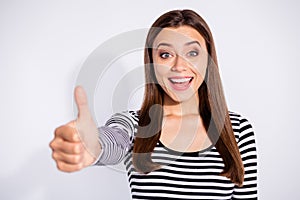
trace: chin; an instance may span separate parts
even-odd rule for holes
[[[169,103],[170,102],[174,102],[175,104],[187,102],[193,98],[194,96],[195,98],[195,94],[182,94],[166,93],[166,97],[164,98],[168,98]]]

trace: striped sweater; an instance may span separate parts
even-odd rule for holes
[[[123,161],[126,167],[131,191],[132,199],[172,199],[176,200],[205,199],[212,199],[216,200],[227,199],[257,199],[257,161],[255,139],[252,127],[246,119],[235,113],[230,112],[230,118],[237,143],[240,151],[244,166],[245,172],[244,182],[242,187],[238,187],[227,178],[219,175],[222,171],[224,167],[222,159],[215,147],[210,148],[197,152],[177,152],[166,147],[160,142],[158,142],[152,154],[152,158],[154,162],[161,164],[161,168],[146,175],[136,172],[132,164],[132,150],[134,139],[138,124],[138,117],[137,113],[133,111],[117,113],[110,118],[105,125],[99,128],[99,137],[102,148],[102,151],[95,165],[109,165],[119,163]]]

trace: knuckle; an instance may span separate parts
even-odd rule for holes
[[[78,145],[74,144],[73,146],[72,144],[71,153],[77,154],[75,153],[78,153]]]
[[[77,156],[72,156],[70,159],[70,163],[77,164],[78,162]]]
[[[52,153],[52,158],[55,160],[57,160],[57,153],[55,152]]]
[[[57,168],[61,171],[65,171],[66,170],[64,166],[66,165],[62,162],[57,162]]]
[[[79,164],[81,161],[81,155],[75,155],[73,158],[73,162],[77,164]]]
[[[83,164],[82,163],[71,165],[68,166],[66,163],[62,162],[57,162],[57,167],[60,171],[67,172],[72,172],[81,170],[83,168]]]
[[[79,163],[75,165],[74,168],[75,171],[78,171],[82,169],[82,163]]]
[[[49,147],[53,150],[53,142],[55,141],[52,141],[49,143]]]
[[[56,144],[56,141],[54,140],[52,141],[51,141],[49,145],[53,152],[57,147]]]
[[[77,141],[77,133],[73,130],[75,129],[70,129],[69,133],[70,137],[72,140],[73,141]]]
[[[59,135],[59,133],[61,129],[61,127],[59,127],[55,129],[54,132],[55,137],[58,137]]]
[[[72,153],[78,154],[82,153],[82,149],[83,151],[82,146],[83,145],[78,144],[74,144],[73,147],[72,151],[74,152]]]

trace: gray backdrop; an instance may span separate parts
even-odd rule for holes
[[[73,90],[77,76],[86,58],[100,45],[114,36],[127,31],[149,27],[158,16],[169,10],[177,8],[191,8],[203,16],[211,27],[215,39],[222,78],[229,108],[247,117],[254,127],[257,141],[259,173],[259,199],[300,199],[300,192],[297,185],[300,176],[298,172],[300,165],[297,146],[299,138],[299,92],[300,42],[299,13],[300,5],[299,1],[258,1],[189,1],[173,0],[161,1],[157,0],[147,1],[134,0],[130,1],[94,1],[90,0],[80,1],[64,1],[18,0],[7,1],[1,0],[0,5],[0,122],[1,126],[0,153],[0,199],[27,200],[58,200],[69,199],[76,200],[87,199],[91,200],[108,199],[130,199],[126,173],[114,167],[91,167],[76,173],[63,173],[57,170],[48,145],[53,136],[53,132],[56,127],[69,121],[75,116],[73,109]],[[143,63],[141,50],[127,54],[113,63],[119,67],[106,76],[117,79],[119,75]],[[106,106],[107,96],[111,96],[110,90],[104,91],[99,81],[98,89],[95,98],[95,108],[98,124],[103,123],[112,113]],[[128,101],[128,107],[137,108],[140,102],[142,89],[136,89]],[[110,85],[102,78],[103,84]]]

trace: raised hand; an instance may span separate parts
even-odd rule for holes
[[[100,153],[101,149],[100,144],[98,140],[98,133],[96,124],[93,119],[89,109],[88,104],[87,98],[85,92],[82,87],[78,86],[75,90],[74,94],[76,103],[78,110],[78,118],[70,122],[65,125],[56,128],[55,133],[55,138],[51,141],[50,146],[53,152],[52,155],[53,159],[56,161],[57,167],[60,171],[70,172],[77,171],[92,164],[96,159]]]

